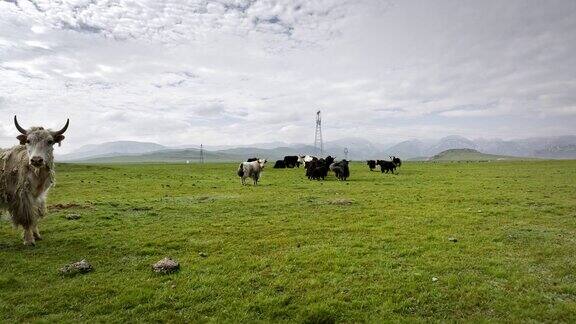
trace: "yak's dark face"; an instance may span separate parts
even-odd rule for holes
[[[38,168],[42,167],[48,163],[52,163],[53,157],[53,148],[54,144],[60,144],[65,138],[63,134],[66,130],[69,124],[68,121],[62,130],[56,132],[44,129],[43,127],[33,127],[28,130],[26,130],[19,125],[15,116],[14,120],[16,127],[21,133],[17,138],[20,142],[21,146],[25,144],[29,159],[29,164],[34,167]]]

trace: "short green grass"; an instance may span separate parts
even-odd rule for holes
[[[44,239],[34,248],[22,246],[21,235],[7,221],[0,222],[0,320],[8,323],[25,321],[60,322],[207,322],[294,322],[467,321],[576,321],[576,160],[484,163],[405,163],[396,175],[370,172],[364,164],[352,164],[350,181],[338,182],[333,177],[323,182],[305,180],[303,169],[265,170],[259,186],[240,186],[235,164],[177,165],[58,165],[56,186],[49,196],[50,214],[40,225]],[[84,257],[93,264],[95,272],[73,277],[60,277],[58,268]],[[167,255],[181,262],[181,271],[170,276],[152,273],[151,265]],[[79,213],[79,220],[65,220],[66,214]]]

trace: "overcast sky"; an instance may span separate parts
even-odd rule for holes
[[[275,141],[313,143],[315,110],[323,110],[325,140],[360,136],[375,142],[391,142],[414,138],[436,138],[452,134],[475,138],[514,138],[576,134],[576,0],[477,1],[291,0],[264,1],[244,0],[137,0],[10,0],[0,2],[0,146],[16,144],[12,116],[17,113],[23,126],[41,125],[58,128],[70,117],[71,125],[63,152],[85,144],[116,140],[152,141],[167,145],[203,144],[207,145],[240,144]]]

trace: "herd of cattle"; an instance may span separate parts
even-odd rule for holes
[[[24,233],[24,245],[34,245],[36,241],[42,239],[38,229],[38,222],[46,213],[46,197],[55,180],[53,149],[54,144],[60,145],[65,138],[64,134],[69,126],[69,119],[61,130],[53,131],[40,127],[33,127],[26,129],[20,126],[15,115],[14,124],[20,134],[17,138],[21,144],[8,149],[0,149],[0,212],[4,210],[8,211],[15,226],[22,226]],[[334,157],[319,158],[312,156],[287,156],[282,160],[277,160],[273,168],[294,168],[303,165],[306,170],[306,177],[311,180],[324,180],[331,170],[337,179],[344,181],[350,176],[349,161],[345,160],[335,161]],[[251,178],[256,186],[267,160],[263,159],[253,158],[241,163],[237,171],[244,186],[246,179]],[[366,161],[371,171],[378,165],[383,173],[392,172],[401,165],[400,159],[391,156],[391,161],[379,160]]]
[[[335,162],[335,158],[331,156],[324,158],[319,158],[308,155],[305,156],[286,156],[281,160],[277,160],[274,165],[275,169],[286,168],[299,168],[302,164],[306,171],[306,177],[310,180],[324,180],[328,175],[329,171],[332,171],[337,179],[343,181],[347,180],[350,175],[349,162],[345,159]],[[267,162],[265,159],[253,158],[249,158],[246,162],[242,162],[239,166],[237,173],[241,180],[242,185],[246,184],[246,179],[251,178],[256,186],[262,170]],[[368,160],[367,163],[371,172],[379,165],[382,173],[394,173],[397,167],[400,167],[402,163],[400,159],[394,156],[390,156],[391,161],[381,160]]]
[[[390,173],[388,172],[394,173],[394,172],[396,168],[401,166],[402,162],[401,159],[394,156],[390,156],[391,161],[381,160],[369,160],[368,159],[367,164],[369,167],[370,171],[372,171],[377,167],[375,166],[380,166],[381,172],[384,173]]]

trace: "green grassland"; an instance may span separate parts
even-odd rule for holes
[[[58,165],[57,184],[49,196],[50,215],[40,224],[44,239],[33,248],[23,246],[20,233],[6,221],[0,222],[0,321],[11,323],[24,321],[63,322],[309,322],[314,323],[404,321],[545,321],[576,322],[576,161],[511,161],[490,163],[405,163],[396,175],[371,172],[361,163],[351,165],[351,178],[348,182],[306,180],[301,169],[265,169],[259,186],[242,186],[235,173],[237,164],[145,165]],[[73,277],[61,277],[58,268],[84,257],[93,264],[95,272]],[[152,273],[150,265],[167,255],[180,261],[182,270],[169,276]],[[82,215],[77,221],[64,218],[70,212]]]

